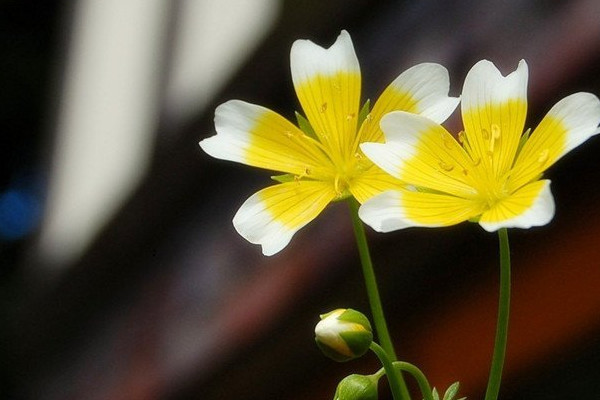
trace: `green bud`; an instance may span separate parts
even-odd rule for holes
[[[329,313],[320,316],[322,320],[315,326],[315,339],[318,346],[324,354],[336,361],[347,361],[361,356],[367,352],[373,339],[372,330],[371,326],[367,318],[360,312],[350,309],[337,309]]]
[[[338,385],[335,393],[334,400],[377,400],[378,396],[377,387],[378,378],[373,375],[366,376],[364,375],[352,374],[343,379]]]

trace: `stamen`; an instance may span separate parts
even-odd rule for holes
[[[489,141],[491,137],[490,132],[488,130],[484,129],[482,129],[482,136],[484,140]]]
[[[491,127],[490,152],[493,152],[496,142],[500,140],[501,133],[499,125],[493,124],[492,123]]]
[[[450,164],[448,164],[443,161],[439,161],[438,164],[442,170],[449,172],[453,170],[454,168],[454,166]]]

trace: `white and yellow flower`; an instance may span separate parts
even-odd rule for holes
[[[382,171],[363,155],[359,147],[362,142],[378,142],[384,139],[378,125],[381,117],[388,112],[398,110],[421,114],[438,122],[444,121],[457,106],[459,99],[448,97],[449,79],[445,68],[436,64],[420,64],[406,71],[390,84],[364,119],[360,115],[361,74],[350,36],[343,30],[331,48],[325,49],[307,40],[297,40],[292,46],[290,58],[293,84],[306,118],[299,117],[301,129],[273,111],[263,107],[238,100],[231,100],[219,106],[215,113],[215,126],[217,134],[200,142],[201,148],[211,156],[287,174],[276,178],[280,183],[261,190],[249,198],[241,207],[232,220],[236,230],[250,242],[262,245],[264,255],[272,255],[286,246],[296,232],[316,217],[331,201],[353,196],[361,203],[376,194],[399,185],[398,181]]]
[[[599,132],[600,102],[596,96],[589,93],[576,93],[561,100],[549,111],[530,136],[528,131],[523,134],[527,108],[527,91],[528,67],[524,60],[520,62],[516,70],[504,78],[491,62],[484,60],[477,63],[468,73],[464,83],[461,108],[464,131],[459,133],[458,141],[440,125],[421,116],[402,112],[393,112],[383,118],[380,124],[385,136],[385,143],[366,143],[360,146],[366,155],[384,170],[407,184],[405,189],[388,191],[372,198],[361,206],[359,213],[361,219],[376,230],[385,232],[413,226],[436,227],[452,225],[468,220],[476,221],[487,231],[513,227],[526,228],[547,224],[553,217],[555,207],[548,180],[541,179],[543,172],[568,152]]]

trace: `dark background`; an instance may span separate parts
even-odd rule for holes
[[[57,276],[48,274],[44,259],[32,257],[44,216],[45,195],[54,182],[49,176],[48,148],[54,140],[53,123],[59,103],[74,2],[0,1],[0,127],[1,131],[0,210],[0,347],[1,398],[15,399],[331,399],[338,381],[350,373],[373,373],[378,367],[373,355],[343,365],[321,356],[313,341],[313,329],[319,314],[341,306],[369,310],[346,206],[335,203],[296,236],[286,249],[270,259],[235,233],[230,220],[244,199],[269,183],[269,173],[212,159],[200,151],[196,142],[213,134],[213,109],[220,103],[234,97],[267,106],[291,118],[297,107],[289,71],[289,50],[293,41],[302,37],[328,47],[343,28],[352,36],[363,74],[363,99],[374,98],[398,73],[420,61],[440,62],[451,71],[451,95],[458,95],[467,70],[482,57],[492,60],[505,74],[515,69],[520,58],[527,59],[530,69],[528,126],[534,126],[557,100],[577,91],[600,93],[600,3],[594,0],[554,1],[368,1],[364,0],[284,1],[275,28],[204,112],[181,124],[170,124],[167,104],[161,115],[152,162],[146,178],[79,259]],[[513,260],[513,299],[507,360],[501,394],[502,399],[595,399],[600,391],[600,210],[600,139],[594,138],[564,158],[548,172],[557,205],[556,217],[547,227],[510,232]],[[418,365],[441,392],[457,379],[469,399],[483,398],[493,343],[498,275],[496,237],[469,223],[449,228],[432,230],[416,229],[384,235],[369,232],[375,266],[391,331],[401,358]],[[390,398],[382,380],[380,398]],[[455,117],[448,126],[461,126]]]

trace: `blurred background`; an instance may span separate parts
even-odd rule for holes
[[[340,365],[324,357],[314,344],[313,329],[319,314],[341,306],[369,311],[346,205],[333,203],[319,218],[297,234],[288,248],[269,259],[235,233],[230,220],[245,198],[270,183],[269,172],[212,159],[200,151],[197,141],[214,134],[213,111],[220,102],[235,98],[266,106],[291,119],[298,108],[289,73],[289,48],[295,39],[310,39],[327,48],[344,28],[351,33],[363,74],[363,99],[376,99],[382,89],[403,70],[421,61],[440,62],[451,71],[451,95],[459,95],[466,71],[481,58],[491,59],[505,74],[515,69],[520,59],[526,59],[530,68],[528,126],[535,126],[551,106],[566,95],[582,90],[600,94],[600,3],[596,0],[402,0],[123,0],[35,1],[1,0],[0,5],[0,130],[0,397],[4,399],[331,399],[338,381],[350,373],[372,373],[379,367],[373,355]],[[511,232],[513,264],[513,298],[507,360],[501,395],[503,399],[597,399],[600,387],[600,140],[596,137],[564,158],[548,173],[557,205],[556,218],[547,227]],[[498,269],[496,237],[469,223],[445,229],[415,229],[384,235],[368,231],[384,306],[399,356],[419,366],[442,393],[453,381],[461,381],[461,394],[473,399],[483,398],[492,350],[496,316]],[[385,382],[381,381],[380,399],[390,398]],[[456,116],[446,125],[460,130]]]

